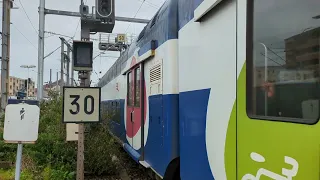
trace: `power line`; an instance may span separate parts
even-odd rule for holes
[[[49,53],[45,56],[44,55],[44,59],[48,57],[58,50],[60,47],[61,49],[61,45],[56,48],[56,49]],[[72,41],[72,37],[68,40],[67,41],[68,43],[71,39]]]
[[[24,36],[25,39],[37,50],[39,49],[25,36],[12,22],[12,24],[15,28],[16,29],[17,29],[19,33],[23,36]]]
[[[269,57],[267,57],[268,59],[281,66],[282,66],[284,65],[277,62]],[[265,57],[266,57],[265,54],[261,53],[260,54]]]
[[[38,36],[39,36],[38,32],[31,21],[25,9],[24,8],[23,4],[22,4],[21,0],[19,0],[19,2],[23,10],[29,21],[31,25],[35,31],[37,35]]]
[[[268,49],[274,54],[278,57],[285,62],[287,61],[285,60],[280,56],[272,50],[271,49],[267,47],[267,49]]]
[[[140,6],[135,14],[133,18],[135,18],[138,13],[140,10],[145,1],[146,0],[143,0]],[[127,31],[129,28],[131,24],[132,23],[130,23],[127,28],[125,32],[126,35]]]
[[[151,7],[158,9],[161,7],[149,1],[145,0],[145,3]],[[144,0],[138,0],[138,1],[142,2]]]

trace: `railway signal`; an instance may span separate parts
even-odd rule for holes
[[[96,10],[96,15],[95,13],[96,19],[101,19],[105,20],[108,19],[112,21],[113,20],[114,22],[115,17],[114,8],[115,10],[114,0],[96,0],[96,6],[95,4]],[[109,22],[108,20],[107,22]]]
[[[74,63],[73,61],[74,70],[79,71],[92,71],[92,66],[93,60],[92,55],[93,57],[93,42],[91,41],[73,41],[73,53]]]

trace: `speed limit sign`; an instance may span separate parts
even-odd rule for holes
[[[63,114],[62,112],[63,123],[84,123],[99,122],[100,120],[100,112],[101,92],[101,88],[99,87],[64,87],[63,90]]]

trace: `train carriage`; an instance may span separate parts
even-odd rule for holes
[[[177,0],[166,1],[147,26],[143,30],[139,35],[136,41],[123,54],[109,70],[98,84],[102,89],[102,104],[105,104],[103,111],[113,111],[110,128],[111,132],[121,140],[125,149],[132,157],[136,161],[148,168],[152,168],[160,177],[164,176],[167,166],[172,162],[177,161],[179,154],[179,150],[178,137],[179,133],[178,120],[178,73],[177,68],[178,56],[177,52],[178,46],[177,35],[178,33]],[[109,105],[114,103],[116,111],[112,110]]]
[[[147,168],[151,168],[160,178],[189,180],[202,179],[240,179],[244,180],[263,179],[290,179],[313,180],[320,179],[319,174],[319,110],[320,86],[319,82],[320,40],[320,0],[285,0],[281,1],[267,0],[167,0],[140,34],[136,41],[121,56],[109,70],[98,84],[102,89],[103,112],[115,112],[111,119],[110,131],[121,140],[124,148],[133,159]]]

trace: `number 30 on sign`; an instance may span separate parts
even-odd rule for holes
[[[63,123],[88,123],[99,122],[100,120],[100,112],[101,92],[101,88],[99,87],[64,87],[63,90],[63,114],[62,112],[63,118]]]

